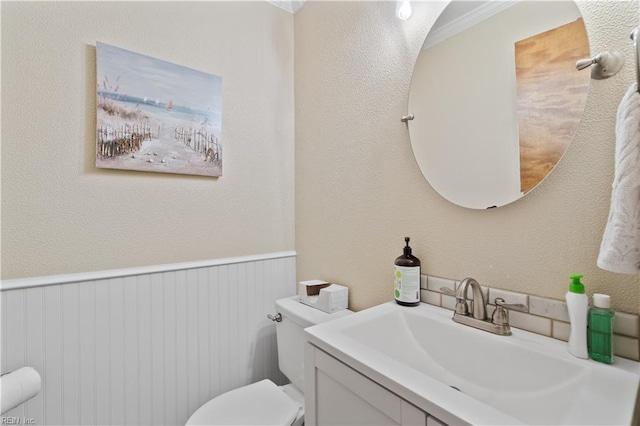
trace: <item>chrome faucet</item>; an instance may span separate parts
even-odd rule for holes
[[[525,310],[527,306],[520,304],[506,304],[503,298],[496,298],[495,301],[496,308],[491,319],[488,319],[486,313],[486,304],[480,284],[474,278],[465,278],[460,284],[455,292],[446,287],[442,287],[441,291],[445,294],[456,297],[456,304],[454,314],[452,319],[456,322],[486,331],[500,335],[511,335],[512,333],[510,328],[507,309]],[[473,300],[467,299],[469,287],[471,287]]]
[[[456,292],[456,313],[463,315],[469,315],[470,309],[472,312],[473,318],[481,320],[486,320],[486,309],[484,297],[479,283],[474,279],[469,277],[464,279],[460,284]],[[473,300],[467,299],[469,287],[472,289]],[[469,301],[471,305],[471,310],[466,302]]]

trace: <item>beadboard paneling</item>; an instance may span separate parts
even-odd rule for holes
[[[286,379],[278,369],[274,325],[265,315],[274,312],[274,300],[295,294],[295,253],[285,257],[280,254],[272,259],[261,257],[257,260],[218,262],[210,266],[179,268],[159,272],[125,275],[119,274],[115,277],[6,290],[2,290],[2,373],[28,365],[33,367],[43,376],[42,390],[38,396],[5,415],[32,418],[37,424],[92,425],[184,424],[190,415],[206,401],[233,388],[266,378],[285,384]]]

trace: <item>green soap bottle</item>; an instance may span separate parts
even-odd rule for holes
[[[610,296],[602,294],[593,294],[594,306],[589,309],[588,318],[588,347],[589,357],[596,361],[608,364],[613,364],[613,322],[615,313],[610,307]]]

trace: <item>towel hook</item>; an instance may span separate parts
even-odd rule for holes
[[[635,60],[636,64],[635,65],[636,70],[637,88],[638,93],[640,93],[640,50],[639,52],[640,44],[638,41],[640,31],[637,26],[631,33],[631,38],[634,42]]]
[[[604,52],[595,56],[594,58],[578,60],[576,63],[576,67],[578,70],[582,70],[593,65],[595,66],[591,69],[591,78],[599,80],[606,79],[613,76],[619,72],[624,64],[624,58],[617,52]]]

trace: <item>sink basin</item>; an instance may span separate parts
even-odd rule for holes
[[[640,363],[618,358],[613,366],[575,358],[568,354],[564,342],[515,329],[512,336],[498,336],[453,322],[451,311],[425,304],[413,308],[402,307],[394,303],[387,303],[344,318],[306,329],[310,341],[372,379],[447,423],[496,424],[631,424],[640,381]]]

